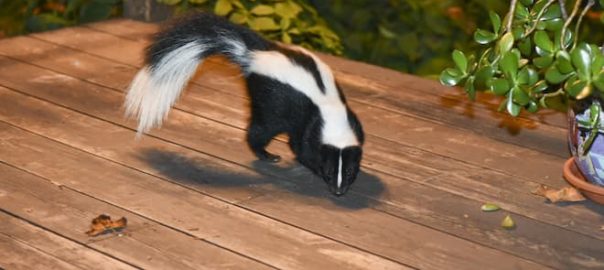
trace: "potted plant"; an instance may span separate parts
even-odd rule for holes
[[[590,9],[597,3],[593,0],[586,1],[580,0],[569,1],[559,0],[511,0],[509,10],[503,19],[494,12],[490,12],[491,30],[478,29],[473,36],[475,41],[486,46],[479,54],[467,56],[457,49],[452,56],[456,67],[444,70],[440,76],[441,83],[448,86],[462,85],[470,99],[474,99],[477,90],[485,90],[504,98],[499,109],[507,111],[511,116],[518,116],[522,110],[532,112],[562,104],[569,108],[569,142],[574,162],[566,162],[564,171],[567,180],[590,198],[604,202],[604,137],[599,133],[604,133],[604,113],[602,109],[604,88],[604,48],[581,40],[578,35],[583,19]],[[604,7],[604,0],[599,0],[599,5]],[[580,169],[580,174],[573,165]]]

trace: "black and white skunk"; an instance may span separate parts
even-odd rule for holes
[[[218,54],[223,55],[241,67],[251,99],[251,118],[247,135],[248,145],[259,159],[278,163],[280,156],[267,152],[265,148],[274,136],[281,133],[289,134],[289,144],[299,162],[324,179],[332,193],[338,196],[344,194],[355,180],[360,166],[364,136],[361,124],[354,113],[348,107],[346,101],[329,67],[313,54],[300,47],[278,44],[267,40],[247,28],[233,24],[221,17],[206,13],[201,13],[181,19],[156,35],[146,52],[146,66],[139,71],[129,88],[125,104],[127,116],[137,116],[139,134],[160,125],[201,62],[208,56]]]

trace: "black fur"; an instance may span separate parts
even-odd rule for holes
[[[179,20],[156,36],[153,44],[147,49],[147,62],[153,69],[166,54],[191,41],[204,41],[208,49],[199,54],[200,60],[212,54],[223,54],[242,67],[245,75],[248,92],[251,99],[251,120],[248,128],[247,139],[250,148],[259,159],[274,162],[280,161],[280,157],[265,150],[272,138],[281,133],[289,134],[289,145],[299,162],[321,177],[328,185],[331,192],[337,195],[342,195],[347,191],[359,172],[364,136],[361,124],[354,113],[347,107],[349,123],[360,145],[339,149],[330,145],[321,144],[321,131],[323,123],[319,108],[306,96],[289,85],[263,75],[247,71],[250,59],[233,54],[227,43],[221,41],[225,36],[242,41],[249,51],[277,51],[285,55],[295,64],[309,71],[313,76],[319,88],[325,94],[325,88],[321,75],[313,58],[305,54],[266,40],[247,28],[232,24],[223,18],[203,13]],[[342,170],[343,176],[341,188],[336,185],[340,150],[342,154]],[[341,89],[337,86],[342,102],[347,106]]]

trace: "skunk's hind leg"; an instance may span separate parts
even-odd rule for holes
[[[281,161],[281,156],[270,153],[265,149],[273,137],[280,133],[280,131],[274,128],[271,128],[265,125],[262,125],[254,121],[252,121],[249,127],[247,135],[247,140],[250,147],[257,157],[261,160],[275,163]]]

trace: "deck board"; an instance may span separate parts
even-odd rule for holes
[[[271,269],[270,267],[201,240],[146,218],[142,218],[134,213],[126,211],[110,204],[79,193],[66,185],[60,186],[62,179],[53,180],[41,178],[4,164],[0,164],[1,179],[0,184],[3,193],[8,195],[0,197],[0,203],[3,209],[28,221],[76,242],[81,245],[129,263],[137,268],[190,269],[198,269],[202,266],[212,269],[218,268],[241,269]],[[124,216],[128,218],[129,224],[124,237],[106,236],[90,239],[84,233],[88,228],[90,220],[102,213],[118,218]],[[86,269],[118,269],[115,263],[103,263],[99,260],[87,259],[70,244],[57,245],[56,249],[67,248],[88,264],[98,263],[98,268],[92,266],[82,267]],[[0,231],[11,234],[10,227],[5,226]],[[0,259],[0,266],[4,260]]]
[[[537,252],[530,249],[520,249],[528,243],[542,243],[545,239],[534,239],[534,229],[530,229],[512,238],[497,231],[488,231],[497,227],[498,218],[494,223],[487,218],[480,219],[478,208],[479,201],[460,200],[454,196],[415,184],[393,182],[400,181],[382,173],[371,172],[383,181],[390,194],[381,195],[380,200],[397,205],[398,209],[379,207],[377,208],[425,224],[437,227],[442,230],[479,241],[488,245],[497,246],[505,244],[510,251],[526,257],[544,258],[540,253],[544,250],[550,250],[547,254],[567,254],[571,257],[577,249],[585,250],[590,258],[601,256],[600,251],[589,248],[599,242],[586,237],[566,232],[560,228],[544,227],[541,223],[528,219],[519,219],[525,228],[538,227],[549,235],[569,235],[564,238],[578,238],[581,246],[573,245],[561,245],[564,241],[544,246]],[[56,109],[44,108],[44,104],[19,101],[20,97],[9,94],[1,97],[9,102],[3,106],[2,119],[17,125],[29,128],[37,132],[87,151],[96,152],[109,159],[117,159],[120,163],[156,174],[149,166],[141,163],[136,157],[136,149],[131,148],[129,140],[131,133],[120,136],[108,126],[99,126],[92,121],[83,116],[70,116],[66,118],[72,120],[59,125],[51,121],[43,125],[37,117],[27,117],[30,108],[42,108],[45,113],[51,115],[65,115],[66,113]],[[181,150],[175,149],[164,149],[159,155],[166,163],[174,159],[192,161],[183,163],[191,165],[178,168],[194,172],[179,173],[167,172],[168,177],[184,180],[198,190],[194,179],[203,178],[205,169],[194,167],[197,162],[205,165],[209,161],[202,161]],[[81,136],[87,132],[103,137],[114,137],[113,143],[87,140],[88,136]],[[265,214],[275,215],[290,222],[296,217],[290,215],[289,210],[274,213],[261,210]],[[371,194],[365,191],[376,190],[367,182],[360,182],[359,187],[365,196]],[[454,214],[450,213],[446,215],[438,208],[445,204],[460,210]],[[392,234],[388,232],[380,232],[374,235],[374,239],[388,239]],[[144,150],[162,146],[158,143],[150,144],[141,145]],[[546,262],[560,260],[560,256],[551,256]],[[369,250],[376,248],[361,242],[362,247]],[[472,219],[468,220],[463,218],[463,214],[472,214]],[[545,209],[538,209],[531,215],[539,214]],[[457,230],[450,230],[462,224],[465,226]],[[289,174],[286,178],[295,179],[296,175]],[[523,208],[516,206],[509,206],[510,210]],[[415,167],[414,171],[422,171],[421,167]],[[281,186],[289,180],[282,179]],[[357,198],[357,203],[367,199]],[[218,178],[223,179],[234,178],[231,176]],[[178,162],[172,162],[174,167],[178,166]],[[554,212],[560,208],[550,207]],[[445,176],[454,180],[460,179],[449,176]],[[89,98],[94,101],[102,97]],[[292,187],[280,187],[288,190]],[[31,69],[27,74],[34,74]],[[230,171],[223,167],[222,171]],[[167,173],[159,171],[159,175]],[[265,202],[261,207],[267,207]],[[200,189],[207,191],[206,187]],[[392,225],[391,227],[404,227]],[[195,178],[189,179],[194,174]],[[320,184],[319,189],[323,188]]]
[[[82,235],[74,236],[78,242],[140,267],[181,269],[210,264],[209,268],[273,267],[287,269],[343,268],[388,269],[418,268],[423,269],[595,269],[604,267],[603,207],[587,202],[559,207],[529,193],[537,185],[565,186],[559,172],[565,156],[564,114],[527,115],[511,122],[500,114],[490,113],[495,99],[482,95],[474,109],[479,118],[467,114],[463,97],[453,96],[436,83],[364,64],[323,55],[342,81],[351,104],[363,122],[368,135],[362,176],[347,197],[336,200],[327,193],[322,183],[294,161],[282,136],[269,146],[286,160],[275,167],[256,162],[244,143],[248,101],[238,70],[217,57],[206,62],[164,126],[137,142],[133,140],[135,123],[122,118],[123,91],[142,62],[142,51],[157,26],[126,20],[117,20],[0,41],[0,145],[0,162],[62,185],[98,208],[113,208],[154,225],[134,230],[130,236],[110,238],[87,244]],[[27,200],[21,196],[8,211],[51,230],[74,234],[67,226],[29,215],[17,206]],[[519,225],[515,231],[505,231],[497,226],[505,213],[511,213]],[[140,254],[128,254],[137,244],[153,252],[163,264],[149,262]],[[498,202],[506,211],[489,215],[478,210],[485,201]],[[200,251],[177,252],[187,247],[180,241],[196,243]],[[88,221],[95,210],[88,210],[88,217],[77,213],[70,218]],[[205,249],[221,256],[194,257]],[[119,188],[113,192],[103,189],[102,181]],[[166,240],[158,235],[157,228],[172,236]],[[520,129],[505,133],[506,123]],[[232,231],[243,227],[249,234]],[[448,134],[446,145],[439,134]],[[234,258],[234,263],[225,263],[226,258]]]
[[[8,269],[19,268],[20,263],[24,268],[33,267],[40,269],[44,268],[69,269],[103,269],[108,267],[112,269],[137,269],[132,266],[105,255],[87,247],[33,225],[21,219],[0,211],[0,244],[0,262],[9,262],[5,265]],[[29,266],[28,263],[34,263]],[[3,167],[1,170],[5,172]]]

